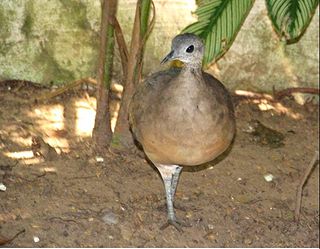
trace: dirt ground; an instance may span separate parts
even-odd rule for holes
[[[195,169],[185,168],[182,172],[176,195],[177,217],[193,225],[181,233],[172,227],[162,230],[158,229],[166,222],[165,194],[160,175],[143,157],[109,153],[100,159],[93,150],[90,140],[90,133],[93,125],[95,104],[94,99],[87,91],[71,91],[44,103],[31,101],[50,90],[29,85],[1,84],[0,89],[0,182],[6,186],[6,191],[0,191],[0,238],[11,238],[22,230],[6,247],[319,247],[319,166],[315,167],[303,191],[301,218],[299,225],[293,221],[296,198],[296,189],[300,179],[318,147],[318,104],[299,105],[289,99],[273,104],[266,101],[240,101],[236,108],[237,134],[232,147],[220,160]],[[54,147],[59,155],[49,148],[42,150],[47,143]],[[32,145],[32,136],[40,138]]]

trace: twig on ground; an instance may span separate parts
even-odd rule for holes
[[[71,222],[77,224],[78,224],[78,222],[72,219],[63,218],[59,217],[51,217],[47,220],[51,221],[56,220],[64,222]]]
[[[67,218],[57,217],[51,217],[46,220],[48,220],[53,222],[54,221],[65,223],[73,223],[82,227],[83,229],[84,227],[84,225],[79,222],[75,221],[77,220]]]
[[[77,80],[67,84],[64,86],[52,92],[44,94],[36,98],[36,101],[42,101],[47,100],[63,93],[70,89],[75,87],[83,83],[88,83],[96,85],[97,83],[95,79],[88,77],[90,78],[85,78]]]
[[[303,187],[305,184],[316,163],[319,159],[319,153],[320,152],[316,151],[313,158],[306,169],[305,169],[304,173],[300,179],[299,184],[297,188],[296,197],[295,218],[295,221],[298,222],[300,217],[301,204]]]
[[[22,229],[22,230],[18,232],[12,237],[8,239],[9,238],[4,238],[0,236],[0,246],[2,246],[11,242],[21,234],[25,232],[25,229]]]
[[[319,88],[303,87],[294,87],[292,88],[287,88],[283,90],[277,91],[276,92],[274,88],[273,91],[273,96],[275,100],[279,100],[278,101],[287,96],[292,95],[292,93],[300,93],[315,94],[319,95],[320,91],[319,92]]]
[[[39,174],[33,174],[35,177],[33,179],[29,179],[18,175],[16,175],[12,173],[8,174],[9,175],[13,177],[15,177],[23,181],[25,181],[31,183],[32,183],[38,180],[38,179],[47,175],[47,172],[46,171],[42,173],[38,175]]]

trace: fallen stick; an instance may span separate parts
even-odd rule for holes
[[[297,188],[296,197],[295,217],[295,221],[298,222],[300,218],[300,214],[302,197],[303,186],[304,186],[314,166],[319,159],[319,153],[320,152],[316,151],[313,158],[306,169],[304,173],[300,179],[300,182]]]
[[[273,95],[275,100],[279,100],[278,101],[287,96],[292,95],[292,93],[299,93],[314,94],[319,95],[319,88],[303,87],[294,87],[292,88],[287,88],[283,90],[277,91],[276,92],[274,88],[273,91]]]
[[[46,93],[40,96],[35,98],[36,100],[40,102],[46,100],[47,100],[63,93],[70,89],[75,87],[83,83],[88,83],[96,85],[97,84],[95,79],[88,77],[90,78],[85,78],[77,80],[67,84],[68,85],[63,86],[60,88],[52,92]]]
[[[21,234],[25,232],[25,229],[24,229],[20,231],[13,236],[14,237],[9,238],[5,238],[1,236],[0,237],[0,246],[2,246],[11,242],[17,237]]]

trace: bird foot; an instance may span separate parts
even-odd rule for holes
[[[179,232],[183,232],[182,226],[183,227],[191,227],[191,225],[187,223],[181,221],[175,220],[170,220],[169,218],[165,224],[160,227],[161,230],[163,230],[170,226],[171,225],[176,228]]]

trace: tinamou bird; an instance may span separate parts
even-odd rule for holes
[[[167,211],[168,219],[166,223],[162,228],[172,225],[180,231],[183,224],[176,219],[173,203],[178,181],[182,168],[204,164],[216,158],[226,150],[232,142],[235,132],[235,122],[233,106],[230,95],[224,86],[215,78],[211,75],[202,71],[202,62],[204,51],[204,44],[198,36],[191,34],[180,34],[173,39],[170,53],[162,60],[161,64],[177,59],[183,63],[183,67],[170,69],[154,73],[138,86],[131,100],[129,111],[129,121],[134,138],[141,144],[146,155],[158,170],[163,180],[166,194]]]

